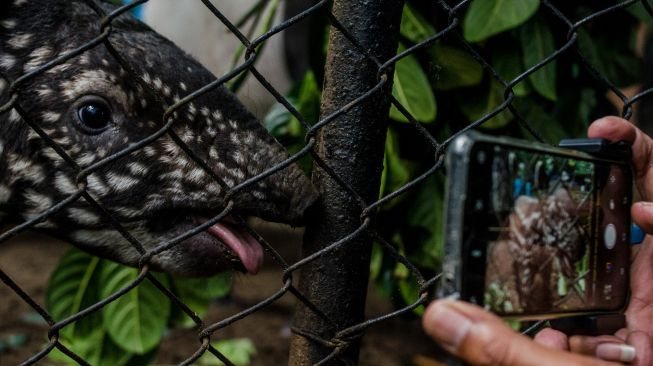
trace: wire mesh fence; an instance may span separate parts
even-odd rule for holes
[[[79,200],[84,200],[138,252],[139,275],[125,287],[65,319],[56,320],[0,268],[0,279],[42,317],[49,324],[48,345],[25,361],[25,365],[35,364],[56,348],[82,366],[90,363],[60,341],[60,330],[95,313],[147,281],[151,283],[197,324],[199,341],[196,352],[187,356],[182,365],[193,364],[207,351],[228,366],[234,364],[210,344],[214,333],[270,305],[286,294],[292,294],[300,304],[295,325],[291,361],[295,364],[339,364],[346,361],[356,362],[358,344],[365,331],[379,323],[406,314],[427,303],[439,276],[426,274],[410,261],[392,241],[382,235],[377,225],[380,209],[441,171],[447,145],[458,135],[487,123],[506,111],[537,140],[544,141],[541,130],[533,125],[515,103],[517,84],[562,57],[572,57],[602,85],[619,99],[625,119],[633,116],[633,105],[651,93],[653,88],[643,90],[629,97],[589,60],[579,45],[579,31],[597,21],[640,5],[649,16],[653,16],[653,10],[646,0],[630,0],[616,3],[578,19],[564,13],[554,1],[540,0],[538,12],[558,22],[550,26],[567,31],[566,41],[511,79],[504,75],[463,35],[462,18],[474,1],[433,1],[425,5],[447,21],[438,25],[437,32],[396,53],[402,2],[388,0],[373,6],[364,1],[354,2],[320,0],[251,41],[210,0],[201,0],[205,7],[245,46],[244,61],[229,72],[186,94],[170,105],[163,104],[156,131],[91,164],[81,165],[27,111],[28,106],[19,96],[21,89],[32,80],[96,47],[105,47],[129,78],[146,89],[152,89],[125,55],[129,50],[118,48],[110,40],[115,24],[123,15],[148,1],[141,0],[109,10],[93,0],[84,0],[78,6],[87,6],[95,12],[100,33],[81,45],[30,69],[13,79],[2,75],[8,85],[3,95],[0,114],[7,116],[15,111],[24,123],[62,159],[74,186],[66,197],[24,222],[2,233],[0,243],[49,219]],[[309,231],[314,233],[305,246],[305,258],[290,264],[252,228],[247,228],[283,270],[282,284],[276,292],[258,303],[216,323],[206,324],[172,291],[151,273],[151,260],[228,216],[236,217],[234,198],[271,176],[284,173],[288,166],[309,155],[314,161],[314,179],[325,198],[317,214],[309,224]],[[163,136],[170,136],[186,157],[221,187],[225,205],[222,211],[207,221],[172,239],[160,241],[154,248],[147,248],[89,192],[89,176],[143,149]],[[174,129],[177,115],[199,98],[238,78],[244,72],[250,74],[301,123],[306,132],[303,147],[287,159],[247,179],[230,185],[214,172],[211,165],[186,144]],[[391,95],[394,67],[399,61],[445,38],[456,43],[501,87],[501,101],[493,108],[444,138],[439,138],[412,115],[407,107]],[[322,113],[317,121],[307,120],[294,105],[270,84],[255,65],[258,48],[271,38],[291,30],[310,15],[327,19],[331,32]],[[422,154],[431,157],[429,168],[388,194],[378,197],[383,158],[387,110],[391,103],[430,148]],[[365,303],[368,264],[372,239],[379,243],[384,253],[405,266],[417,283],[419,296],[411,303],[385,315],[371,319],[363,319],[361,304]],[[330,237],[326,234],[335,217],[341,217],[347,225],[337,225]],[[322,278],[315,272],[324,270],[331,262],[335,269]],[[351,161],[370,167],[365,171],[357,164],[347,165],[342,161]],[[161,90],[148,90],[155,95],[165,93]],[[331,275],[344,275],[336,281]],[[24,1],[13,1],[18,7]],[[352,280],[352,287],[343,289]],[[362,113],[375,109],[377,113]]]

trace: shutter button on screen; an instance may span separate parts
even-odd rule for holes
[[[604,244],[607,249],[613,249],[615,245],[617,237],[616,228],[613,224],[607,224],[604,230]]]

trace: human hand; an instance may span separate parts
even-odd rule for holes
[[[591,337],[577,336],[570,337],[551,329],[544,330],[535,337],[536,341],[556,349],[599,356],[604,359],[618,360],[619,352],[607,353],[598,351],[603,344],[627,343],[635,348],[637,356],[632,365],[653,365],[652,345],[653,335],[653,287],[650,282],[653,277],[653,219],[653,150],[653,140],[626,120],[616,117],[606,117],[596,121],[589,127],[588,134],[589,138],[603,138],[613,141],[626,141],[632,145],[632,161],[635,183],[643,200],[634,204],[631,209],[632,219],[648,234],[642,245],[633,247],[631,269],[631,297],[626,313],[627,327],[618,331],[614,336]]]
[[[422,323],[426,332],[445,349],[471,365],[522,366],[540,365],[595,366],[622,365],[617,363],[600,360],[595,358],[551,348],[536,342],[527,337],[512,330],[498,317],[473,304],[458,301],[446,300],[436,300],[429,305],[423,317]]]
[[[443,300],[433,302],[428,308],[423,319],[423,325],[426,332],[453,354],[473,365],[484,365],[488,364],[521,366],[526,365],[619,365],[610,361],[619,361],[638,366],[653,364],[652,344],[653,334],[653,286],[650,282],[653,277],[653,201],[653,140],[630,123],[618,117],[606,117],[596,121],[589,127],[588,136],[592,138],[603,138],[613,141],[626,141],[632,145],[632,162],[635,182],[643,201],[633,204],[631,211],[633,220],[648,234],[643,244],[633,248],[633,261],[631,265],[631,299],[626,312],[627,327],[618,331],[614,336],[604,336],[596,337],[576,336],[569,337],[555,330],[547,329],[539,333],[534,341],[509,329],[501,319],[472,304]]]

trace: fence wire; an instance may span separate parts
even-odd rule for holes
[[[426,277],[390,242],[379,234],[375,222],[380,208],[398,196],[406,194],[430,176],[441,170],[447,145],[458,135],[481,125],[506,110],[538,140],[543,141],[541,135],[513,104],[515,96],[514,87],[529,76],[566,53],[572,53],[593,76],[622,101],[622,117],[631,118],[634,104],[653,92],[653,88],[644,90],[629,98],[588,61],[578,45],[578,31],[595,20],[640,4],[653,17],[653,10],[646,0],[631,0],[620,2],[581,19],[571,19],[548,0],[541,0],[540,12],[547,13],[558,20],[568,31],[567,41],[545,58],[511,80],[504,79],[462,34],[461,19],[472,0],[454,1],[434,0],[429,5],[434,11],[448,14],[448,23],[433,36],[408,48],[388,60],[378,60],[368,52],[330,10],[331,2],[327,0],[318,1],[297,15],[280,23],[251,41],[209,0],[201,0],[206,7],[245,47],[245,61],[229,72],[201,88],[191,92],[173,105],[165,106],[160,129],[143,140],[86,167],[79,166],[24,110],[18,93],[26,82],[96,47],[105,47],[139,85],[147,85],[122,55],[126,51],[111,44],[112,24],[119,16],[149,1],[138,0],[108,13],[93,0],[83,1],[96,12],[101,31],[97,37],[9,82],[9,100],[0,107],[0,114],[16,111],[35,133],[63,159],[74,174],[77,189],[67,197],[33,218],[2,233],[0,239],[2,243],[44,221],[80,199],[87,200],[140,254],[140,271],[138,277],[123,289],[64,320],[57,321],[1,268],[0,279],[49,324],[48,345],[21,364],[34,365],[56,348],[81,365],[90,364],[61,342],[58,334],[62,328],[86,317],[131,291],[145,281],[149,281],[197,324],[199,341],[197,350],[179,365],[190,365],[208,351],[228,366],[234,364],[210,344],[214,333],[275,302],[288,292],[319,316],[325,317],[293,283],[293,274],[318,257],[328,256],[358,236],[366,233],[381,244],[384,252],[406,266],[419,285],[419,297],[411,304],[390,313],[335,331],[330,339],[325,339],[310,329],[293,329],[294,333],[333,351],[318,364],[325,364],[338,357],[369,328],[381,322],[403,315],[428,302],[428,295],[439,276]],[[218,177],[213,176],[222,187],[227,204],[224,210],[210,220],[212,224],[232,213],[234,206],[233,197],[269,176],[278,172],[307,155],[361,206],[360,227],[345,237],[295,263],[289,263],[252,228],[247,229],[283,269],[282,285],[275,293],[258,303],[216,323],[206,324],[179,298],[151,274],[150,265],[152,257],[172,248],[183,240],[205,230],[206,224],[195,228],[177,239],[161,242],[156,248],[148,250],[87,191],[89,175],[144,147],[163,135],[175,136],[173,114],[194,100],[239,76],[243,72],[250,72],[306,129],[305,146],[285,161],[230,188]],[[409,121],[431,148],[432,163],[429,169],[397,190],[373,202],[368,202],[318,156],[316,134],[323,128],[375,95],[387,92],[386,85],[392,81],[394,65],[400,60],[434,43],[444,37],[456,40],[491,77],[503,86],[503,102],[495,109],[443,140],[438,140],[395,98],[391,96],[391,102]],[[284,31],[292,31],[294,25],[312,15],[323,17],[330,23],[333,32],[341,32],[359,52],[378,68],[378,84],[314,123],[308,120],[278,91],[271,85],[255,66],[257,47]],[[199,167],[211,175],[211,167],[177,137],[172,139]],[[377,34],[373,37],[383,37],[389,35]]]

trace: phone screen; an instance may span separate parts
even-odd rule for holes
[[[466,204],[464,245],[467,257],[463,281],[471,284],[468,293],[462,295],[496,313],[503,315],[520,315],[600,310],[616,310],[623,306],[627,296],[630,230],[631,178],[628,166],[599,161],[584,160],[505,146],[480,142],[471,149],[468,198]]]

